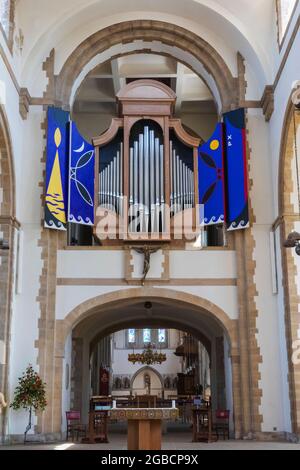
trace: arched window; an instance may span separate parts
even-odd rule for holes
[[[165,343],[166,343],[166,330],[164,329],[159,329],[158,332],[158,341],[160,344]]]
[[[150,343],[152,338],[151,337],[151,330],[149,329],[144,329],[143,332],[143,341],[146,345],[146,343]]]
[[[135,329],[129,329],[128,332],[128,343],[130,343],[131,344],[136,342],[136,334]]]
[[[277,0],[277,10],[278,20],[279,38],[279,42],[281,43],[284,37],[286,32],[292,15],[295,7],[298,1],[299,0]]]

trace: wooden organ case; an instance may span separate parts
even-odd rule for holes
[[[96,151],[95,193],[96,197],[95,212],[95,235],[99,239],[107,238],[107,234],[99,231],[98,223],[106,214],[116,227],[117,239],[141,241],[170,241],[173,237],[176,220],[181,221],[183,212],[188,213],[193,228],[196,224],[196,207],[198,203],[198,148],[201,140],[190,135],[183,128],[180,120],[172,118],[176,97],[175,93],[167,86],[155,80],[137,80],[125,86],[117,95],[119,118],[114,118],[109,129],[104,134],[92,140]]]

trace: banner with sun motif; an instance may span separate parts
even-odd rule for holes
[[[246,144],[245,113],[245,109],[240,109],[224,114],[224,139],[226,182],[226,214],[227,229],[230,230],[244,229],[249,227],[248,183],[247,165]]]
[[[57,108],[49,107],[47,115],[48,126],[47,141],[46,181],[45,212],[45,227],[58,230],[66,230],[67,216],[67,182],[68,176],[67,172],[68,164],[68,135],[69,113]]]
[[[75,123],[71,121],[70,128],[70,147],[69,170],[69,188],[68,211],[68,221],[72,223],[87,225],[94,225],[94,175],[95,161],[94,156],[95,154],[94,147],[83,138],[78,131]]]
[[[225,218],[224,203],[224,179],[223,156],[223,124],[219,122],[211,138],[199,148],[198,161],[199,194],[200,214],[200,225],[204,226],[223,223]]]

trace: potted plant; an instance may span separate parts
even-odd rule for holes
[[[15,410],[24,409],[29,411],[29,421],[24,434],[24,445],[26,441],[27,432],[28,433],[32,426],[32,411],[43,411],[46,407],[47,403],[46,398],[46,392],[45,388],[46,384],[42,382],[42,381],[38,374],[36,373],[31,365],[29,365],[23,375],[18,379],[19,383],[15,390],[14,395],[14,401],[9,406]]]

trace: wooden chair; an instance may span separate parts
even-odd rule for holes
[[[218,438],[222,434],[224,441],[227,437],[228,441],[230,438],[230,424],[229,426],[230,420],[230,410],[216,410],[216,419],[214,427]]]
[[[66,414],[67,428],[67,432],[66,439],[68,442],[69,436],[70,438],[78,440],[80,436],[81,437],[85,437],[86,435],[86,425],[82,424],[81,421],[81,415],[80,411],[67,411]]]

